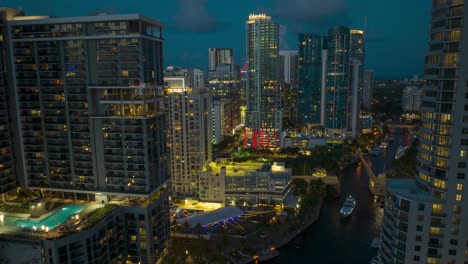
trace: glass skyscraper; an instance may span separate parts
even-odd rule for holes
[[[282,130],[282,118],[279,94],[279,24],[271,20],[271,16],[261,15],[250,15],[247,24],[247,62],[246,103],[247,107],[246,112],[245,144],[255,148],[270,147],[277,147],[279,139],[278,133]]]
[[[467,25],[464,21],[464,14],[468,13],[468,9],[463,0],[433,0],[431,28],[429,39],[429,49],[424,70],[426,82],[421,108],[421,125],[419,136],[417,174],[414,179],[394,180],[388,182],[381,236],[380,252],[384,263],[468,263],[467,243],[468,225],[467,191],[468,157],[468,96],[467,89],[468,71]]]
[[[299,42],[299,57],[298,68],[299,73],[298,84],[298,122],[305,124],[321,124],[322,100],[322,63],[328,58],[323,58],[323,51],[326,47],[324,38],[319,35],[300,33],[298,38]]]
[[[326,81],[325,104],[325,126],[330,136],[343,136],[347,126],[347,113],[351,100],[349,77],[350,65],[350,29],[346,27],[335,27],[330,29],[329,29],[327,38],[328,48],[327,76]]]

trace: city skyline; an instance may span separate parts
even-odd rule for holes
[[[427,49],[427,23],[429,19],[431,4],[407,3],[403,5],[398,1],[379,3],[373,1],[341,0],[328,1],[326,6],[314,1],[305,1],[296,0],[290,5],[295,7],[286,9],[281,1],[258,0],[240,5],[235,1],[183,0],[158,3],[146,2],[139,5],[129,5],[122,1],[109,1],[70,3],[66,4],[53,0],[38,3],[30,0],[5,0],[2,5],[8,7],[16,8],[21,7],[30,15],[71,16],[81,16],[99,12],[119,14],[124,13],[138,13],[159,19],[166,26],[165,66],[174,65],[188,67],[197,67],[207,71],[208,67],[207,49],[214,47],[233,47],[236,63],[243,64],[246,53],[245,49],[244,18],[253,13],[265,13],[280,23],[280,50],[294,50],[298,49],[297,36],[299,32],[324,34],[331,26],[346,26],[352,28],[364,28],[364,21],[367,16],[367,52],[366,69],[373,69],[377,79],[393,79],[410,77],[414,74],[422,75],[425,53]],[[391,15],[399,13],[398,19]],[[384,50],[392,50],[392,52],[381,52]]]

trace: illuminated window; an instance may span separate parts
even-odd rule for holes
[[[464,186],[462,186],[464,185],[460,183],[458,184],[457,185],[457,189],[458,191],[462,191]]]
[[[133,234],[130,238],[131,241],[136,241],[136,236],[134,235]]]
[[[122,77],[128,77],[129,76],[129,72],[127,70],[123,70],[122,73]]]
[[[457,194],[456,197],[456,201],[462,201],[462,195],[461,194]]]
[[[443,212],[443,208],[442,204],[433,204],[432,209],[432,213],[435,214],[441,214]]]
[[[431,227],[430,230],[430,234],[435,235],[439,235],[440,233],[440,228],[436,227]]]
[[[461,150],[460,153],[460,157],[466,157],[467,155],[467,151],[465,150]]]

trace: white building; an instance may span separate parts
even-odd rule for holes
[[[468,5],[464,5],[463,1],[453,0],[445,1],[433,1],[428,45],[430,49],[426,57],[424,95],[421,105],[421,121],[416,171],[414,179],[400,180],[392,180],[388,182],[383,217],[380,248],[383,263],[392,263],[396,264],[411,263],[451,264],[468,263],[468,190],[467,186],[468,182],[468,100],[466,83],[468,78],[468,24],[464,22],[464,14],[468,14]]]
[[[211,97],[207,91],[194,91],[186,86],[185,77],[165,77],[165,81],[168,86],[168,107],[170,115],[169,121],[170,125],[169,137],[169,142],[171,149],[171,161],[170,165],[172,180],[172,189],[174,197],[193,198],[198,197],[199,178],[202,168],[206,161],[211,160],[212,148]]]
[[[263,202],[267,203],[272,201],[282,204],[290,190],[292,175],[292,169],[286,168],[284,162],[275,162],[272,164],[268,164],[256,162],[233,162],[228,159],[217,159],[216,162],[211,162],[206,165],[202,174],[200,182],[200,199],[205,201],[225,203],[227,205],[233,205],[245,202],[247,203],[256,204]]]

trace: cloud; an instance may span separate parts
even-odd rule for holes
[[[279,16],[292,20],[299,22],[307,22],[325,16],[343,13],[345,9],[345,0],[329,0],[325,1],[321,0],[291,0],[287,1],[281,0],[275,0],[273,7],[273,11]]]
[[[208,0],[177,0],[179,9],[175,16],[173,17],[175,29],[180,31],[189,32],[201,33],[216,32],[224,30],[228,26],[219,20],[215,17],[210,14],[207,9],[207,4]]]

